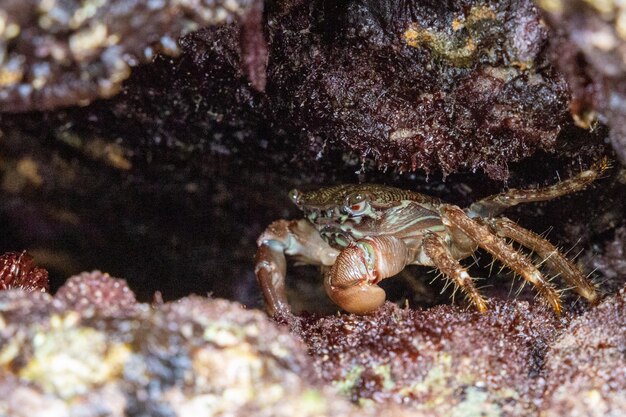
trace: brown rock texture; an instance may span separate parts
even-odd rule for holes
[[[54,416],[97,415],[122,416],[192,416],[196,415],[305,416],[414,416],[483,415],[494,416],[621,415],[625,412],[626,364],[623,354],[626,344],[626,287],[594,307],[558,318],[545,305],[513,300],[491,300],[487,315],[447,305],[424,310],[411,310],[388,303],[371,315],[300,316],[285,326],[271,322],[262,312],[244,310],[240,305],[223,300],[192,296],[171,303],[137,304],[124,282],[97,271],[70,278],[54,297],[46,293],[9,290],[0,291],[0,414],[10,416]]]
[[[431,2],[410,1],[406,2],[369,1],[340,2],[312,1],[308,2],[286,2],[268,7],[270,60],[268,66],[268,93],[273,113],[293,123],[313,148],[322,155],[337,148],[351,151],[363,160],[370,159],[381,169],[441,171],[448,173],[463,169],[484,170],[491,178],[506,179],[506,163],[529,155],[539,149],[553,149],[556,138],[566,120],[567,88],[562,76],[549,65],[543,52],[548,34],[532,1],[473,2],[469,1]]]
[[[458,307],[440,306],[422,311],[403,309],[389,303],[369,316],[347,315],[303,318],[296,329],[307,345],[315,363],[315,368],[322,379],[329,382],[354,401],[362,403],[395,402],[434,416],[463,415],[532,415],[537,413],[534,399],[541,391],[538,375],[543,363],[543,354],[564,325],[547,308],[516,301],[496,301],[491,303],[489,312],[485,315],[472,311],[461,311]]]
[[[551,42],[553,61],[567,79],[571,93],[570,111],[579,125],[587,128],[595,126],[598,122],[608,125],[610,129],[610,140],[621,162],[626,164],[626,94],[626,16],[626,9],[620,1],[546,0],[538,0],[538,4],[545,12],[547,19],[554,31],[554,38]]]
[[[124,282],[94,271],[71,278],[55,297],[45,294],[13,290],[0,292],[0,414],[15,417],[96,415],[119,416],[213,416],[236,415],[265,416],[293,416],[417,415],[400,409],[361,410],[323,386],[315,378],[303,345],[294,337],[276,326],[259,311],[245,311],[241,306],[224,300],[190,297],[172,303],[155,305],[130,304],[131,295]],[[91,307],[87,307],[85,297],[93,299]],[[125,292],[121,299],[115,296]]]
[[[543,399],[540,416],[549,416],[578,415],[615,417],[625,414],[626,408],[626,286],[615,295],[606,300],[596,308],[576,318],[562,334],[552,344],[546,356],[542,374],[547,386]]]
[[[21,112],[31,110],[47,110],[70,105],[85,105],[98,98],[111,97],[119,92],[122,82],[129,77],[132,68],[153,60],[158,53],[175,56],[180,53],[177,38],[207,25],[224,23],[239,19],[246,22],[260,21],[261,2],[253,0],[179,0],[159,2],[114,0],[102,2],[61,1],[43,2],[36,0],[5,0],[0,6],[0,112]],[[254,66],[255,57],[248,54],[244,68]],[[264,44],[257,42],[257,54],[263,55]],[[246,37],[254,40],[259,37],[247,32]],[[263,80],[256,80],[259,88],[264,88]],[[260,31],[257,23],[256,29],[245,23],[246,28]]]

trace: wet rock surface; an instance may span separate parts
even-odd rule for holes
[[[0,5],[0,112],[21,112],[31,110],[47,110],[70,105],[85,105],[98,98],[106,98],[117,94],[123,81],[128,78],[133,67],[152,61],[158,53],[175,56],[180,53],[176,38],[207,25],[230,22],[238,18],[249,21],[250,15],[257,14],[252,19],[260,19],[261,3],[253,0],[210,1],[180,0],[166,2],[132,1],[117,0],[102,2],[58,1],[44,2],[37,0],[18,1],[9,0]]]
[[[71,278],[55,297],[45,294],[13,290],[0,293],[0,413],[12,416],[66,416],[89,415],[131,416],[255,415],[262,416],[302,415],[306,416],[359,415],[374,415],[372,411],[360,410],[317,381],[302,344],[293,336],[273,324],[261,312],[245,310],[235,303],[198,297],[189,297],[173,303],[154,305],[134,304],[131,310],[129,300],[114,297],[126,283],[95,272]],[[87,307],[80,296],[69,297],[68,292],[76,293],[76,285],[89,290],[91,299],[101,293],[101,299]],[[399,415],[412,415],[398,410]],[[382,411],[384,415],[392,415],[390,411]]]
[[[622,163],[626,162],[626,82],[626,10],[620,1],[590,1],[568,0],[547,1],[539,0],[538,4],[545,12],[549,22],[554,29],[554,38],[551,42],[553,51],[553,61],[566,77],[571,90],[570,110],[580,126],[591,126],[598,122],[607,124],[610,128],[610,138],[614,148]]]
[[[626,307],[626,288],[622,288],[619,293],[606,300],[596,308],[576,318],[551,346],[546,356],[542,372],[547,385],[542,404],[542,416],[574,415],[605,416],[617,416],[623,414],[626,409],[626,358],[624,354],[626,346],[626,316],[624,312]]]
[[[495,415],[514,416],[578,414],[619,416],[626,408],[623,401],[626,378],[624,327],[626,323],[626,288],[581,314],[572,312],[559,319],[547,307],[522,301],[492,300],[487,315],[448,305],[416,311],[388,303],[371,315],[302,316],[286,326],[272,322],[260,311],[246,311],[237,303],[194,296],[169,303],[136,304],[125,282],[95,271],[70,278],[54,297],[46,293],[17,290],[0,291],[0,413],[12,416],[48,416],[103,415],[120,416],[164,415],[171,416],[214,415],[350,415]]]
[[[391,401],[437,416],[483,413],[490,415],[531,415],[537,412],[533,400],[541,390],[541,384],[536,383],[546,349],[564,324],[547,309],[523,302],[508,302],[496,301],[491,304],[491,310],[485,315],[472,311],[464,311],[452,306],[441,306],[423,311],[403,309],[389,303],[371,315],[363,317],[347,315],[302,319],[298,332],[306,343],[321,378],[332,383],[342,392],[354,401],[361,402],[372,401],[376,403]]]
[[[295,3],[269,15],[269,44],[272,52],[268,67],[268,94],[274,111],[300,128],[311,146],[316,146],[322,155],[338,147],[351,150],[359,157],[372,159],[379,168],[440,170],[447,174],[461,169],[482,170],[493,178],[507,178],[506,164],[529,155],[538,149],[551,149],[565,119],[564,108],[567,102],[567,90],[562,76],[551,68],[542,52],[547,40],[547,33],[532,2],[405,2],[361,1],[341,3],[314,1]]]

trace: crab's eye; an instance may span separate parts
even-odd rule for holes
[[[349,213],[353,215],[360,215],[364,213],[367,209],[368,207],[368,203],[366,202],[362,202],[360,203],[351,205],[348,209]]]
[[[351,215],[356,216],[361,215],[367,211],[369,207],[369,203],[366,201],[366,197],[364,195],[357,193],[358,194],[353,194],[347,197],[345,205],[344,210]]]
[[[300,191],[296,189],[292,189],[289,193],[288,195],[290,199],[293,203],[297,205],[299,203],[299,199],[301,195],[301,193]]]

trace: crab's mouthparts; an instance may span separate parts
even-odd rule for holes
[[[307,209],[305,212],[306,217],[311,221],[316,224],[320,225],[324,225],[334,223],[342,223],[349,218],[347,213],[341,211],[339,208],[319,209]]]

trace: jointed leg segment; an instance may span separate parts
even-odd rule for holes
[[[594,287],[574,264],[568,260],[549,242],[533,232],[523,228],[508,218],[488,219],[489,224],[494,232],[498,235],[502,237],[511,239],[536,253],[548,267],[552,271],[559,274],[573,289],[590,302],[597,302],[598,296]]]
[[[315,228],[306,220],[291,221],[279,220],[271,224],[257,240],[258,248],[255,258],[255,272],[261,288],[268,313],[273,316],[278,313],[285,314],[290,314],[290,310],[285,293],[285,286],[286,264],[285,253],[304,263],[316,265],[325,265],[329,266],[333,264],[339,252],[324,242]]]
[[[487,218],[496,216],[500,214],[508,208],[523,203],[545,201],[576,192],[585,188],[610,167],[609,161],[605,158],[584,171],[573,177],[550,186],[537,189],[511,189],[505,192],[487,197],[470,205],[468,212],[471,218],[478,217]]]
[[[425,236],[422,242],[422,248],[425,254],[432,262],[434,266],[446,276],[454,281],[468,297],[471,303],[475,305],[478,310],[483,313],[487,311],[487,306],[485,301],[476,288],[472,279],[465,268],[454,258],[441,238],[434,234],[430,234]]]
[[[550,304],[557,313],[561,313],[561,306],[559,294],[553,286],[543,278],[542,274],[533,264],[531,260],[519,253],[502,238],[494,234],[489,227],[478,222],[472,219],[460,208],[452,205],[445,205],[440,208],[443,224],[452,230],[457,229],[461,231],[481,247],[486,250],[495,258],[536,287],[538,291]]]

